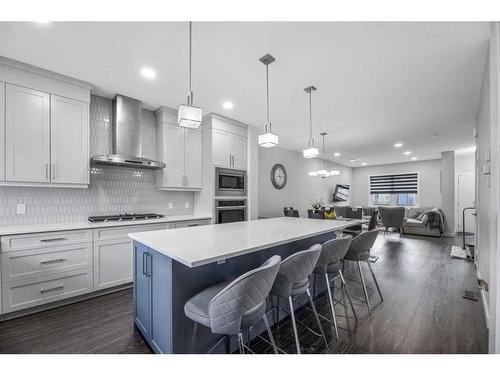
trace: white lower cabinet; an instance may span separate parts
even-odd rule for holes
[[[128,239],[113,240],[98,242],[94,244],[93,258],[94,268],[94,289],[98,290],[132,282],[133,269],[132,258],[132,240]]]

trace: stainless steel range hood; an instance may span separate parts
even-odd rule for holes
[[[163,162],[143,158],[141,130],[142,110],[142,103],[138,100],[117,94],[113,100],[112,125],[113,143],[112,141],[113,154],[94,156],[91,160],[91,164],[104,164],[131,167],[153,169],[160,169],[166,166]]]

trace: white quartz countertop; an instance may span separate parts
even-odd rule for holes
[[[281,217],[275,218],[213,225],[134,233],[129,235],[129,237],[189,267],[195,267],[253,252],[317,235],[345,228],[354,224],[352,222],[336,220],[324,220],[301,218]]]
[[[120,226],[156,224],[175,222],[196,220],[211,219],[211,216],[207,215],[173,215],[162,218],[132,221],[118,221],[112,222],[92,223],[87,221],[83,222],[60,223],[37,224],[0,226],[0,236],[21,234],[45,232],[71,230],[100,228]]]

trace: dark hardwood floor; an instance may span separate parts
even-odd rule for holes
[[[461,298],[465,289],[473,289],[476,284],[473,264],[449,257],[450,246],[460,239],[407,236],[400,240],[397,234],[391,233],[385,238],[380,235],[371,253],[380,257],[373,266],[385,300],[374,308],[372,316],[368,315],[367,307],[355,300],[355,307],[360,319],[356,325],[353,319],[339,317],[340,338],[337,342],[329,323],[323,322],[331,349],[326,349],[321,339],[299,326],[299,332],[303,353],[487,353],[487,333],[481,303]],[[132,314],[132,290],[128,289],[108,295],[0,323],[0,353],[151,353],[141,336],[133,329]],[[294,352],[295,348],[290,321],[284,321],[279,330],[273,329],[278,345],[288,352]],[[298,318],[315,329],[314,320],[305,309],[296,314]],[[263,345],[258,339],[253,339],[250,347],[257,352],[264,353],[271,351],[267,345]],[[326,298],[320,297],[317,304],[319,312],[329,317]],[[348,280],[351,292],[361,296],[362,292],[358,284]],[[368,290],[374,306],[379,301],[377,292]],[[339,303],[336,307],[338,315],[351,314]],[[356,268],[347,266],[346,273],[356,277]],[[371,286],[372,281],[367,269],[364,276]],[[341,292],[337,289],[336,297],[342,300]]]

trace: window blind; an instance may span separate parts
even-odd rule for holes
[[[370,176],[370,193],[373,194],[406,193],[417,193],[418,181],[418,173],[409,173],[407,174],[399,174],[376,176]]]

